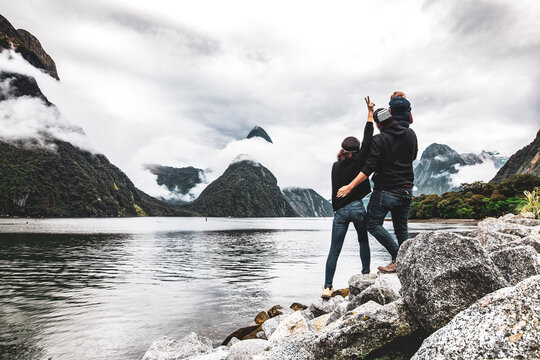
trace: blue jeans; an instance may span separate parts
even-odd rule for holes
[[[393,260],[396,258],[400,245],[408,239],[408,218],[410,206],[412,199],[412,189],[402,187],[386,190],[373,190],[368,206],[367,227],[369,232],[381,243],[391,255]],[[395,236],[397,240],[383,227],[384,220],[389,211],[391,213]]]
[[[326,264],[325,287],[332,287],[333,279],[335,273],[338,257],[339,257],[350,222],[353,223],[357,232],[360,246],[360,257],[362,264],[362,271],[367,273],[370,269],[370,251],[366,226],[366,211],[362,201],[354,201],[344,207],[337,210],[334,214],[332,233],[331,245]]]

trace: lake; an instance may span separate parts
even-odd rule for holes
[[[140,359],[153,340],[164,335],[180,338],[193,331],[209,336],[218,344],[230,333],[240,327],[250,325],[257,313],[278,304],[288,307],[293,301],[309,305],[321,294],[324,277],[324,266],[330,243],[332,219],[314,218],[116,218],[106,219],[0,219],[0,359]],[[351,224],[339,261],[334,281],[334,288],[346,288],[348,279],[361,270],[355,230]],[[423,231],[442,230],[468,232],[475,228],[472,224],[410,223],[410,238]],[[371,235],[372,273],[380,265],[389,263],[389,256]]]

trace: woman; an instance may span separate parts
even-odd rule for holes
[[[332,173],[332,204],[334,211],[331,246],[327,259],[325,281],[322,298],[327,299],[331,297],[333,290],[332,285],[337,263],[349,225],[352,222],[356,229],[360,246],[360,256],[362,264],[362,273],[366,274],[370,272],[370,252],[366,227],[366,211],[362,202],[363,198],[371,192],[369,181],[365,181],[356,187],[345,197],[337,197],[337,192],[341,187],[350,183],[358,174],[362,168],[369,152],[373,135],[373,111],[374,105],[367,96],[365,100],[368,108],[368,118],[365,126],[363,139],[361,147],[358,139],[354,137],[348,137],[343,140],[341,149],[338,154],[338,160],[333,164]]]

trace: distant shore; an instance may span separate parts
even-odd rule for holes
[[[434,218],[430,219],[409,219],[408,222],[415,223],[433,223],[454,224],[459,224],[464,223],[473,225],[478,223],[479,220],[473,219],[447,219],[437,218]],[[384,220],[391,221],[391,219],[390,219],[386,219]]]

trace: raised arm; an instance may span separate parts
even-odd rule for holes
[[[373,134],[374,130],[373,125],[373,114],[375,105],[368,96],[365,100],[368,110],[368,116],[366,125],[364,131],[364,135],[360,152],[360,161],[362,162],[366,161],[370,152],[372,145]],[[337,193],[337,197],[344,197],[348,195],[356,186],[367,179],[367,175],[366,177],[361,171],[358,176],[349,184],[339,189]]]

